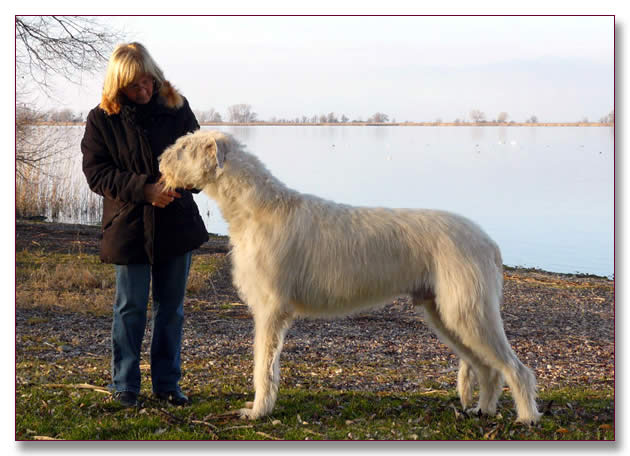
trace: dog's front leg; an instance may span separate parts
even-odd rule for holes
[[[280,312],[254,312],[255,327],[254,348],[254,382],[255,394],[254,403],[246,403],[246,408],[239,410],[241,417],[245,418],[254,419],[267,415],[272,411],[276,401],[280,376],[280,368],[279,361],[285,335],[291,321],[289,316]]]

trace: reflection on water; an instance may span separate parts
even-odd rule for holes
[[[249,151],[259,156],[272,173],[292,188],[336,201],[362,206],[437,208],[462,214],[479,223],[501,246],[505,264],[532,267],[561,272],[581,272],[612,276],[613,272],[614,226],[614,154],[612,129],[605,127],[381,127],[284,126],[242,127],[212,127],[232,134],[246,145]],[[227,227],[215,204],[204,195],[195,195],[209,232],[227,234]]]

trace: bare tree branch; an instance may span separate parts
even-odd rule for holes
[[[122,38],[121,34],[100,24],[96,18],[84,16],[16,16],[16,73],[19,78],[28,78],[50,96],[49,77],[54,74],[74,83],[80,83],[82,72],[93,73],[102,68],[115,43]]]
[[[61,133],[50,130],[44,135],[34,123],[43,118],[32,103],[26,102],[25,97],[30,90],[39,89],[48,97],[52,98],[53,88],[50,81],[53,76],[61,77],[75,84],[80,84],[83,73],[93,73],[104,68],[108,56],[117,41],[121,41],[121,34],[99,23],[96,18],[84,16],[15,16],[16,57],[16,84],[18,88],[16,96],[16,177],[24,179],[28,169],[37,169],[43,174],[46,166],[68,149],[63,138],[56,137]]]

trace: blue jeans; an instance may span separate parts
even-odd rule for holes
[[[144,264],[116,265],[116,293],[114,305],[112,332],[112,389],[119,392],[128,391],[138,394],[140,390],[140,356],[147,318],[147,307],[152,278],[153,301],[152,316],[151,367],[152,388],[154,392],[165,392],[178,390],[178,383],[181,377],[181,361],[180,354],[184,314],[183,307],[186,285],[191,262],[191,252],[154,265]]]

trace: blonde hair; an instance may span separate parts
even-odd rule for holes
[[[162,71],[150,55],[145,47],[137,42],[132,42],[118,45],[110,57],[104,82],[100,107],[110,115],[119,113],[121,108],[121,95],[120,90],[130,84],[143,74],[149,74],[155,79],[155,90],[159,90],[165,81],[164,75]]]

